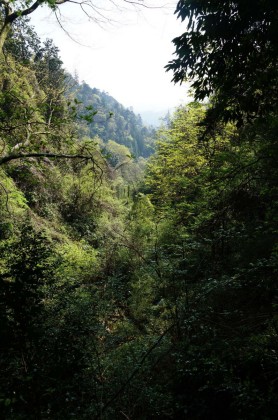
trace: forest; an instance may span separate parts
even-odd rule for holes
[[[158,129],[144,126],[140,117],[107,94],[78,81],[65,70],[54,40],[40,40],[29,21],[29,16],[44,2],[54,11],[67,0],[0,0],[0,418],[7,420],[65,420],[69,419],[132,420],[166,419],[179,420],[270,420],[278,418],[278,246],[277,242],[278,162],[278,5],[276,0],[178,0],[175,15],[184,22],[185,32],[173,40],[176,55],[165,66],[173,75],[173,83],[191,83],[192,102],[179,107]]]

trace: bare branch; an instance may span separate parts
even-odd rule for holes
[[[0,158],[0,166],[13,160],[29,158],[29,157],[40,158],[44,157],[48,158],[67,159],[81,159],[86,161],[90,161],[96,164],[92,156],[77,154],[61,154],[57,153],[41,152],[31,152],[29,153],[13,153],[4,157]]]
[[[150,9],[159,9],[166,6],[166,3],[165,5],[155,6],[151,6],[143,3],[144,0],[138,1],[126,0],[122,0],[126,3]]]
[[[65,29],[59,17],[58,18],[57,10],[54,11],[56,19],[60,27],[71,40],[79,45],[84,46],[84,45],[79,42],[71,36],[69,32]]]

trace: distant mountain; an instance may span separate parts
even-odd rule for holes
[[[140,114],[144,123],[150,126],[157,127],[161,125],[161,123],[165,117],[169,112],[169,110],[155,111],[148,110],[146,111],[141,111]]]
[[[91,88],[88,84],[84,83],[78,85],[74,88],[74,92],[77,99],[82,105],[83,109],[91,109],[97,112],[89,126],[89,135],[92,137],[99,136],[106,144],[109,140],[113,140],[118,143],[127,146],[136,157],[142,156],[147,158],[153,151],[153,140],[155,132],[155,128],[144,125],[140,115],[136,115],[130,108],[126,108],[108,94],[96,88]]]

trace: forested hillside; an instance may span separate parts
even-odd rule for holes
[[[80,107],[90,108],[97,113],[89,124],[89,134],[91,138],[97,136],[105,142],[112,140],[124,145],[129,148],[132,153],[136,156],[148,157],[154,151],[153,146],[154,130],[143,125],[140,115],[137,115],[130,109],[125,108],[110,95],[95,88],[91,89],[89,85],[84,82],[80,85],[75,86],[74,91],[76,99],[83,105]]]
[[[0,417],[8,420],[53,419],[137,419],[272,420],[278,417],[278,401],[277,178],[277,147],[278,125],[277,102],[277,4],[270,0],[208,2],[204,0],[180,0],[177,5],[177,15],[187,22],[187,32],[174,40],[177,55],[168,65],[176,81],[191,80],[196,100],[179,108],[146,144],[142,139],[145,134],[140,119],[112,98],[85,84],[77,86],[64,69],[59,53],[52,41],[41,42],[24,19],[24,10],[31,10],[29,2],[0,2],[3,48],[0,55]],[[155,151],[149,158],[149,145],[153,146],[155,136]],[[17,7],[28,6],[19,13]],[[56,1],[48,4],[55,9]]]

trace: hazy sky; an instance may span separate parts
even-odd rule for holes
[[[165,72],[164,67],[171,58],[174,50],[171,40],[186,30],[185,25],[180,23],[174,15],[175,6],[177,1],[168,1],[166,7],[151,9],[141,8],[136,10],[131,6],[127,9],[112,8],[113,3],[107,0],[94,0],[94,4],[102,6],[99,12],[110,19],[100,25],[93,21],[80,11],[77,5],[65,4],[60,7],[62,14],[60,18],[62,25],[76,42],[69,38],[59,26],[55,17],[47,8],[41,8],[32,15],[32,22],[41,38],[52,38],[60,50],[60,54],[66,68],[72,73],[77,72],[80,81],[84,80],[91,86],[107,92],[126,107],[132,106],[137,113],[148,110],[157,111],[165,111],[187,101],[186,86],[174,85],[171,81],[172,75]],[[163,0],[152,0],[154,5],[163,5]],[[102,20],[101,15],[95,16]]]

